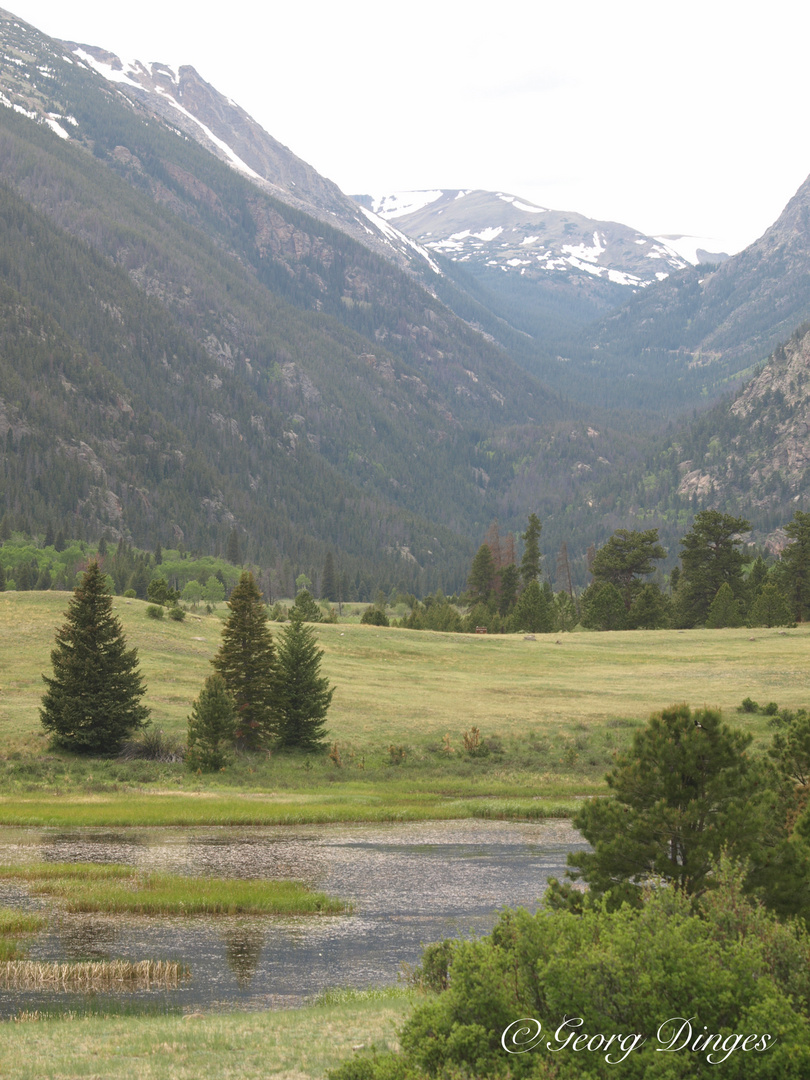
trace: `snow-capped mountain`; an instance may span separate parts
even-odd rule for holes
[[[493,269],[526,278],[543,279],[551,276],[575,281],[586,276],[607,283],[636,289],[664,279],[674,270],[684,269],[689,262],[687,245],[652,237],[619,223],[594,220],[576,213],[548,209],[506,192],[447,189],[397,193],[375,197],[356,196],[357,201],[428,249],[473,269]]]
[[[150,114],[201,145],[281,201],[335,226],[402,267],[426,276],[428,281],[439,271],[429,253],[392,226],[359,207],[335,185],[266,132],[243,108],[208,84],[190,64],[175,68],[163,63],[124,62],[114,54],[96,46],[48,38],[12,14],[0,9],[3,38],[12,48],[0,57],[0,104],[47,126],[63,139],[83,142],[80,121],[54,106],[59,97],[60,73],[66,64],[100,77],[119,99],[129,101],[139,115]]]
[[[190,64],[176,67],[156,62],[126,61],[99,47],[71,42],[63,42],[72,55],[104,78],[134,102],[201,144],[211,152],[285,202],[334,225],[406,268],[439,272],[434,260],[414,241],[366,210],[362,210],[334,184],[265,131],[243,108],[205,81]]]

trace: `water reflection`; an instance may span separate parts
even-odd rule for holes
[[[250,985],[256,973],[264,944],[266,935],[262,926],[238,923],[223,932],[222,937],[225,944],[225,953],[228,966],[235,977],[240,988],[245,989]]]
[[[192,979],[171,994],[171,1001],[187,1009],[212,1007],[261,1008],[290,1004],[330,986],[394,983],[404,963],[417,964],[423,944],[446,937],[485,933],[492,927],[498,907],[523,905],[533,910],[549,876],[561,876],[568,851],[585,847],[579,835],[566,822],[520,823],[462,821],[382,825],[116,830],[0,830],[0,863],[41,860],[115,862],[194,875],[257,878],[290,877],[354,902],[355,912],[348,916],[235,919],[58,915],[32,943],[30,957],[43,960],[85,959],[176,960],[191,967]],[[0,1014],[38,1005],[33,995],[0,993]],[[42,902],[3,882],[2,902],[41,907]]]

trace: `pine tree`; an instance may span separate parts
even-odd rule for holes
[[[56,632],[56,647],[51,654],[53,677],[42,676],[48,688],[42,699],[40,720],[57,745],[80,752],[111,756],[116,754],[127,737],[147,724],[149,711],[139,700],[145,691],[135,649],[128,650],[120,622],[113,614],[111,596],[107,590],[106,580],[97,563],[92,562],[74,593],[66,614],[66,623]]]
[[[328,552],[325,558],[321,581],[320,596],[322,600],[334,601],[338,599],[334,563],[334,558],[331,552]]]
[[[738,601],[734,597],[733,591],[728,583],[724,582],[720,587],[708,610],[706,618],[706,627],[711,629],[740,626],[743,620]]]
[[[794,619],[806,621],[810,618],[810,512],[795,511],[793,520],[786,525],[784,530],[791,542],[783,549],[779,566],[779,577],[792,609]]]
[[[244,571],[228,602],[230,613],[224,625],[220,650],[212,662],[215,669],[223,678],[236,706],[237,720],[236,738],[248,749],[257,749],[269,741],[277,730],[277,713],[276,654],[261,595],[250,572]]]
[[[777,586],[771,583],[763,586],[751,609],[749,620],[749,626],[763,626],[768,627],[789,625],[794,622],[789,603]]]
[[[513,611],[510,622],[513,630],[517,632],[544,633],[552,632],[554,625],[554,614],[545,592],[537,581],[532,581],[521,594]]]
[[[187,750],[185,760],[187,767],[194,771],[210,772],[219,770],[228,764],[230,759],[229,750],[232,746],[236,729],[236,714],[234,702],[221,675],[215,674],[206,679],[205,684],[193,705],[191,715],[188,720]]]
[[[686,626],[694,626],[707,621],[709,609],[722,585],[727,583],[735,599],[742,596],[744,589],[742,570],[744,560],[739,548],[741,542],[740,535],[750,530],[750,523],[744,519],[732,517],[715,510],[704,510],[695,515],[692,529],[681,540],[682,551],[681,555],[682,571],[679,583],[679,602],[682,624]]]
[[[539,539],[543,525],[535,513],[530,513],[526,532],[521,535],[525,545],[520,567],[520,571],[525,587],[533,581],[538,581],[541,573],[541,556],[539,546]]]
[[[319,675],[323,651],[317,647],[314,630],[293,613],[289,622],[281,632],[278,648],[279,714],[279,742],[281,746],[315,751],[322,745],[326,735],[324,727],[334,688],[330,688],[327,679]]]
[[[241,556],[238,532],[235,526],[231,531],[228,538],[226,549],[226,556],[227,561],[234,565],[239,565],[241,562]]]
[[[479,599],[486,600],[493,589],[496,573],[496,569],[491,548],[484,542],[479,548],[473,561],[468,581],[467,590],[471,600]]]
[[[590,570],[596,581],[612,583],[621,592],[625,607],[628,612],[642,584],[641,579],[655,572],[653,562],[666,557],[666,552],[659,542],[658,528],[645,531],[618,529],[595,555],[590,565]]]

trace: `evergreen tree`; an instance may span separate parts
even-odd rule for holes
[[[473,561],[467,585],[468,594],[472,600],[480,599],[485,601],[493,590],[496,573],[496,569],[491,548],[484,542],[479,548]]]
[[[561,632],[569,632],[573,630],[579,621],[579,617],[576,604],[573,597],[564,589],[554,595],[554,603],[553,607],[555,619],[555,629]]]
[[[795,620],[806,621],[810,619],[810,512],[795,511],[792,521],[785,526],[785,532],[791,541],[782,552],[778,575],[787,595]]]
[[[535,513],[529,514],[527,530],[522,535],[525,546],[520,568],[520,574],[526,587],[533,581],[538,581],[541,573],[541,556],[539,546],[539,539],[543,525]]]
[[[325,558],[321,581],[320,597],[331,602],[338,600],[334,563],[334,559],[332,553],[328,552]]]
[[[595,894],[611,892],[616,905],[623,899],[639,904],[643,884],[659,876],[693,895],[703,892],[710,884],[711,868],[724,850],[734,858],[764,857],[764,846],[778,842],[781,826],[773,823],[774,795],[763,782],[763,775],[746,752],[753,736],[728,728],[716,711],[705,709],[694,712],[681,703],[652,716],[647,727],[634,736],[632,748],[618,756],[616,764],[606,778],[614,797],[589,800],[573,819],[594,850],[569,855],[568,864],[577,867]]]
[[[145,691],[135,649],[128,650],[120,622],[113,614],[111,597],[107,590],[106,580],[97,563],[92,562],[74,593],[66,614],[66,623],[56,632],[56,647],[51,654],[53,678],[42,675],[47,687],[40,711],[41,722],[57,745],[80,752],[111,756],[118,752],[124,739],[148,722],[148,709],[139,702]]]
[[[221,675],[215,674],[206,679],[205,684],[193,705],[191,715],[188,720],[187,750],[185,760],[187,766],[193,771],[211,772],[219,770],[230,762],[229,750],[232,746],[237,724],[234,702]]]
[[[134,571],[130,576],[127,587],[135,592],[136,597],[143,600],[147,599],[148,588],[150,580],[150,574],[148,569],[144,562],[139,561]]]
[[[725,581],[719,589],[709,608],[705,622],[707,628],[739,627],[742,623],[742,615],[738,601],[734,597],[731,586]]]
[[[617,587],[609,582],[594,581],[583,593],[581,599],[582,625],[588,629],[604,631],[625,629],[627,616],[622,596]]]
[[[226,551],[226,556],[227,561],[236,566],[241,565],[241,557],[238,532],[234,526],[229,535]]]
[[[562,542],[557,559],[556,579],[558,588],[566,590],[569,596],[573,599],[573,587],[570,564],[567,549],[567,544]]]
[[[278,648],[279,720],[279,742],[281,746],[312,750],[320,748],[326,736],[324,728],[334,689],[329,687],[328,679],[319,675],[323,651],[317,647],[314,630],[293,612],[290,621],[281,631]]]
[[[555,619],[553,611],[545,592],[540,586],[539,581],[533,580],[523,591],[519,597],[510,620],[511,627],[515,632],[546,633],[553,631]]]
[[[749,626],[763,626],[767,627],[791,625],[794,621],[788,601],[776,585],[768,583],[762,588],[751,609],[749,620]]]
[[[628,629],[657,629],[667,627],[670,623],[671,602],[656,584],[648,583],[641,586],[627,614],[626,625]]]
[[[617,529],[604,546],[597,551],[591,563],[591,572],[597,581],[608,582],[616,586],[622,595],[626,610],[629,610],[642,584],[640,579],[654,573],[653,561],[666,558],[666,552],[659,542],[658,528],[643,531],[622,529]]]
[[[163,560],[162,549],[160,542],[158,541],[155,548],[154,553],[154,561],[156,565],[161,565]]]
[[[257,749],[268,742],[277,731],[277,709],[276,654],[261,595],[250,572],[244,571],[228,602],[230,613],[224,624],[220,649],[212,661],[215,670],[222,676],[235,704],[237,716],[236,738],[248,749]]]
[[[304,622],[321,622],[323,613],[315,600],[307,589],[302,589],[296,597],[290,613],[290,618],[296,613]],[[384,597],[382,602],[384,610],[385,602]]]
[[[520,580],[520,576],[518,568],[513,562],[503,567],[500,574],[500,592],[498,608],[500,616],[507,616],[514,608],[517,598],[517,592]]]
[[[683,537],[681,558],[682,568],[678,589],[681,621],[687,626],[695,626],[706,621],[709,609],[721,586],[727,582],[735,599],[742,596],[744,589],[742,573],[743,556],[739,550],[740,535],[750,530],[750,523],[742,518],[735,518],[715,510],[705,510],[696,514],[692,529]]]

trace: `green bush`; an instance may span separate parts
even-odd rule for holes
[[[577,1080],[620,1076],[622,1080],[703,1076],[732,1080],[750,1076],[762,1080],[804,1080],[810,1073],[810,972],[806,960],[810,937],[797,922],[783,923],[743,895],[743,872],[726,861],[716,868],[718,887],[696,904],[675,887],[649,890],[639,911],[626,906],[612,913],[598,903],[577,916],[567,911],[504,911],[488,938],[454,942],[444,955],[438,946],[429,946],[422,965],[427,979],[442,993],[416,1009],[400,1033],[401,1052],[351,1061],[329,1074],[332,1080],[446,1080],[539,1078]],[[678,1028],[688,1022],[693,1027],[685,1050],[662,1054]],[[592,1041],[574,1048],[573,1040],[585,1032]],[[743,1038],[756,1034],[743,1051]]]
[[[169,618],[175,621],[183,621],[186,617],[186,612],[182,609],[176,606],[169,608]]]
[[[147,616],[153,619],[164,619],[165,611],[163,607],[159,605],[153,605],[151,604],[147,606],[146,611]]]
[[[389,627],[389,620],[384,611],[377,607],[371,606],[366,609],[363,613],[360,621],[362,625],[370,625],[382,627]]]

